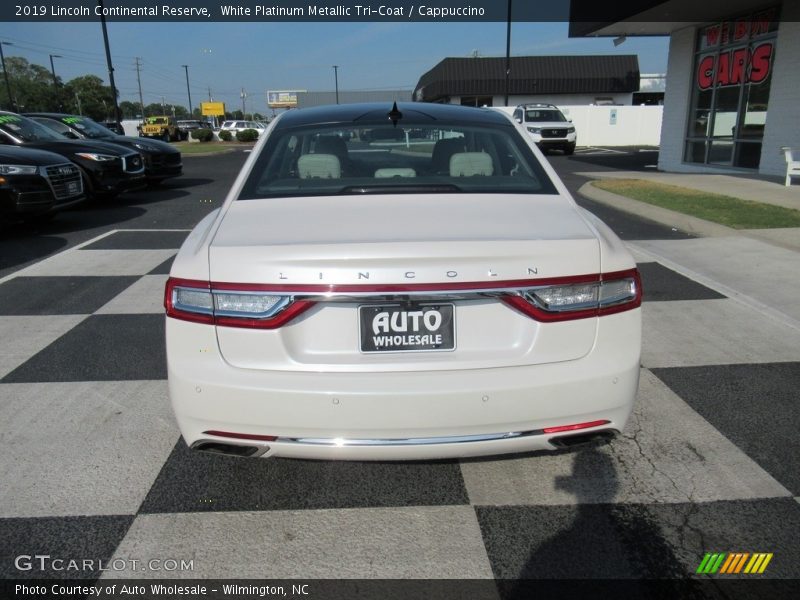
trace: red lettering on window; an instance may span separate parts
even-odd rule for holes
[[[721,25],[721,42],[723,45],[729,43],[730,39],[730,24],[727,22],[723,22]]]
[[[751,58],[751,66],[749,80],[752,83],[757,84],[762,82],[768,77],[770,69],[773,47],[771,43],[765,43],[758,46],[753,50]]]
[[[771,8],[755,14],[754,19],[751,25],[751,36],[756,36],[769,32],[771,23],[775,20],[775,9]]]
[[[706,43],[709,46],[713,46],[717,44],[719,39],[720,26],[718,25],[708,27],[705,31]]]
[[[730,51],[724,52],[719,55],[716,71],[716,84],[723,86],[729,85]]]
[[[749,22],[745,20],[740,20],[735,23],[734,36],[734,40],[737,41],[747,38],[749,31]]]
[[[705,56],[700,61],[697,76],[698,85],[701,90],[705,90],[711,88],[713,84],[714,58],[713,56]]]
[[[745,80],[746,65],[748,57],[748,48],[741,48],[734,51],[730,67],[730,75],[729,82],[731,85],[741,83]]]

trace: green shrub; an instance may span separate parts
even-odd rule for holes
[[[219,139],[222,141],[228,142],[232,140],[232,133],[228,130],[220,130],[218,136],[219,134]]]
[[[191,132],[191,137],[202,142],[210,142],[213,138],[213,132],[209,129],[200,128],[202,129],[196,129]]]
[[[257,130],[253,129],[247,129],[237,132],[236,137],[237,141],[242,142],[251,142],[257,140],[259,135]]]

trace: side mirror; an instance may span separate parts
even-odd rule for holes
[[[516,117],[515,119],[518,123],[522,124],[522,118],[520,117]]]
[[[569,118],[566,120],[570,123],[571,123],[573,122],[571,118]]]

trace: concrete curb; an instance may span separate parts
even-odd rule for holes
[[[592,200],[618,209],[671,227],[684,232],[703,237],[728,237],[741,235],[740,231],[726,226],[688,215],[635,200],[594,187],[591,181],[583,185],[578,191],[582,195]]]

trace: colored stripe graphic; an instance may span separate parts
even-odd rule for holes
[[[724,562],[720,569],[720,573],[724,574],[729,572],[731,567],[736,561],[739,555],[734,553],[730,553],[732,554],[728,554],[727,558]]]
[[[736,552],[732,553],[706,553],[696,571],[697,574],[763,574],[774,555],[773,553],[759,553]]]
[[[758,571],[759,574],[763,573],[771,560],[773,556],[773,553],[768,553],[765,557],[763,562],[762,562]]]

